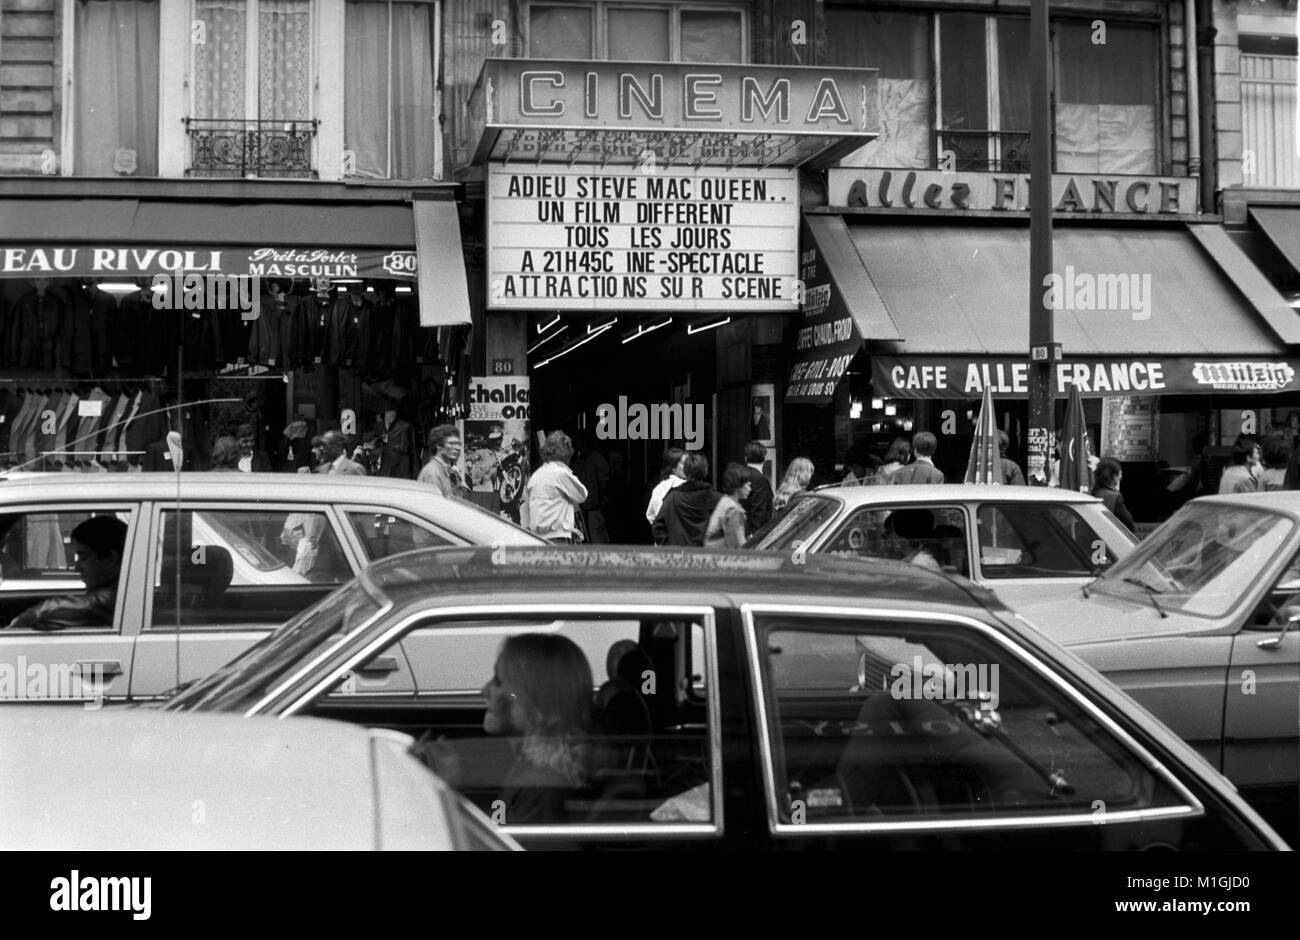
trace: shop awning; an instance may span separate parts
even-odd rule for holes
[[[801,234],[801,269],[804,273],[804,300],[801,306],[802,317],[796,345],[796,356],[787,386],[786,403],[824,404],[830,401],[851,360],[865,340],[901,340],[903,336],[871,278],[864,275],[862,259],[842,218],[834,215],[805,216]]]
[[[0,277],[65,277],[130,278],[187,273],[290,278],[299,277],[420,279],[421,325],[432,326],[470,323],[469,302],[455,201],[415,199],[414,205],[398,202],[206,202],[202,200],[107,198],[19,198],[0,199]]]
[[[455,201],[415,199],[413,203],[415,232],[418,260],[418,284],[421,301],[420,318],[421,326],[450,326],[470,324],[471,316],[468,300],[468,287],[462,248],[458,210]]]
[[[1264,207],[1251,207],[1248,214],[1296,270],[1300,272],[1300,208]]]
[[[1054,233],[1055,338],[1063,347],[1065,361],[1058,365],[1054,394],[1067,395],[1071,382],[1079,382],[1087,395],[1272,392],[1299,389],[1300,360],[1288,357],[1288,346],[1300,343],[1300,319],[1216,224],[1177,228],[1057,227]],[[861,277],[871,280],[904,339],[873,344],[872,372],[877,394],[887,397],[940,398],[979,397],[986,383],[1001,397],[1027,396],[1029,230],[1027,226],[920,225],[891,222],[849,227],[849,236],[863,262]]]

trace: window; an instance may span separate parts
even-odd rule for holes
[[[111,628],[114,624],[117,595],[122,579],[122,566],[87,551],[80,556],[72,540],[73,530],[93,517],[112,516],[129,527],[132,514],[126,510],[71,509],[12,512],[0,515],[0,624],[8,624],[22,614],[22,619],[13,626],[18,629],[50,629]],[[128,537],[123,555],[130,549]],[[70,603],[60,604],[65,597]]]
[[[1297,144],[1296,114],[1297,64],[1294,39],[1289,39],[1287,50],[1277,48],[1282,42],[1243,37],[1240,58],[1241,96],[1243,132],[1243,154],[1253,154],[1253,161],[1242,160],[1245,186],[1300,187],[1300,148]]]
[[[441,175],[435,75],[438,66],[434,6],[426,2],[356,2],[349,0],[346,6],[344,78],[344,121],[345,175],[384,179],[438,179]]]
[[[932,159],[931,130],[933,126],[931,103],[933,89],[931,80],[930,19],[928,14],[866,11],[855,8],[828,6],[826,10],[827,64],[840,67],[860,67],[864,65],[878,69],[881,106],[880,136],[841,162],[845,166],[930,167]]]
[[[1058,50],[1056,89],[1056,169],[1063,173],[1102,173],[1147,174],[1157,172],[1157,94],[1158,34],[1156,28],[1106,23],[1104,44],[1090,22],[1056,22]]]
[[[734,63],[746,61],[745,10],[732,4],[707,5],[668,3],[627,5],[611,2],[569,3],[531,2],[526,11],[529,56],[535,58]]]
[[[195,0],[195,25],[203,24],[193,43],[194,116],[199,119],[286,121],[307,121],[313,116],[311,91],[313,83],[310,0]]]
[[[158,535],[152,625],[157,628],[235,624],[256,625],[283,623],[333,587],[351,578],[352,572],[325,512],[291,512],[256,509],[183,510],[179,538],[175,526],[176,510],[163,510]]]
[[[981,573],[985,579],[1017,578],[1087,577],[1097,569],[1113,563],[1115,558],[1104,540],[1076,513],[1068,507],[1028,503],[1007,503],[979,506],[978,521]]]
[[[154,0],[81,0],[76,4],[74,78],[74,170],[80,175],[107,176],[158,176],[159,42],[159,3]]]
[[[753,536],[747,546],[755,549],[773,551],[787,551],[808,540],[839,510],[841,503],[837,500],[815,495],[797,497],[783,513],[776,516]]]
[[[441,776],[498,823],[510,826],[617,824],[620,830],[639,823],[652,830],[657,824],[715,823],[715,782],[710,726],[716,719],[711,697],[710,642],[695,639],[710,628],[704,616],[672,611],[661,613],[597,613],[419,625],[401,640],[426,705],[423,729],[403,728],[423,736],[422,756]]]
[[[910,562],[920,566],[969,577],[967,529],[964,510],[956,506],[926,506],[917,507],[863,508],[854,512],[827,543],[824,551],[873,558],[883,558]]]
[[[1028,20],[1021,18],[989,17],[971,12],[939,15],[940,107],[939,155],[951,150],[958,170],[1022,172],[1028,171],[1028,115],[1027,48]]]
[[[780,823],[887,822],[921,817],[949,823],[960,818],[1012,817],[1013,824],[1037,816],[1074,816],[1082,826],[1121,819],[1130,812],[1183,805],[1176,793],[1118,740],[1089,711],[987,637],[959,625],[878,623],[858,620],[760,613],[756,620],[758,648],[764,651],[763,702],[772,752],[771,781]],[[1107,808],[1104,821],[1095,814],[1099,800]]]
[[[347,516],[364,549],[368,563],[394,554],[419,548],[446,546],[454,543],[405,517],[383,512],[349,511]]]

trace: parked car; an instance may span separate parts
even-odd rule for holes
[[[1284,843],[1195,752],[1101,676],[1016,618],[985,589],[907,564],[759,553],[677,549],[524,547],[417,551],[384,560],[219,670],[159,707],[171,711],[216,711],[253,716],[326,717],[409,733],[436,771],[526,847],[986,849],[1282,848]],[[354,683],[354,676],[380,660],[411,671],[406,694],[377,693]]]
[[[798,496],[785,514],[776,517],[747,542],[749,548],[787,552],[848,554],[861,557],[904,559],[923,551],[939,567],[989,588],[1014,608],[1020,600],[1069,592],[1132,551],[1134,537],[1097,498],[1054,488],[1018,486],[955,485],[842,486],[836,485]]]
[[[443,498],[421,484],[403,480],[312,475],[218,473],[184,475],[178,492],[176,477],[160,474],[44,474],[0,479],[0,665],[42,667],[50,676],[75,670],[102,675],[100,694],[110,702],[147,700],[216,669],[269,631],[346,582],[371,561],[420,546],[537,544],[539,538],[469,502]],[[84,586],[74,567],[69,535],[78,524],[94,515],[113,515],[127,523],[127,537],[112,624],[56,631],[3,629],[18,613],[47,598],[81,592]],[[402,690],[405,671],[375,669],[356,680],[368,688]],[[30,682],[26,691],[35,698],[83,695],[65,685],[42,690]],[[25,698],[0,686],[0,701]]]
[[[1300,601],[1300,492],[1270,492],[1196,498],[1147,537],[1135,551],[1086,587],[1065,596],[1021,604],[1020,611],[1048,636],[1071,649],[1152,711],[1228,777],[1283,833],[1300,834],[1297,800],[1300,789],[1300,634],[1295,619]]]
[[[519,846],[409,754],[412,741],[399,734],[324,721],[241,721],[228,716],[115,710],[113,714],[48,705],[12,707],[0,715],[0,850],[62,851],[515,849]]]

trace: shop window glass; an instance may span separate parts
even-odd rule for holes
[[[593,59],[592,41],[594,9],[585,7],[559,6],[534,4],[529,10],[529,40],[530,58]]]
[[[844,166],[912,167],[921,168],[931,166],[931,111],[932,83],[930,60],[930,18],[927,14],[867,11],[852,7],[828,6],[826,12],[828,51],[826,64],[842,67],[860,67],[864,65],[878,69],[881,107],[880,136],[841,161]]]
[[[1056,88],[1056,125],[1057,171],[1065,173],[1100,173],[1147,174],[1156,172],[1156,105],[1158,49],[1156,28],[1106,23],[1105,43],[1093,42],[1097,34],[1089,21],[1055,23],[1059,53]]]
[[[611,8],[608,12],[608,59],[613,60],[638,61],[666,61],[670,59],[669,11],[665,9],[623,9]]]
[[[759,615],[757,648],[764,651],[763,695],[770,725],[773,783],[782,820],[826,823],[919,818],[950,821],[961,817],[1068,815],[1096,823],[1095,808],[1100,800],[1110,813],[1180,805],[1177,796],[1091,714],[990,640],[958,625],[901,624]]]
[[[344,108],[345,175],[381,179],[433,179],[439,177],[437,150],[438,129],[434,69],[433,9],[429,4],[348,2],[345,15]]]
[[[153,0],[81,0],[75,10],[75,133],[74,168],[79,175],[108,176],[156,176],[158,172],[159,30],[159,3]]]
[[[152,624],[157,628],[173,627],[178,619],[182,627],[234,624],[281,624],[353,575],[327,515],[322,511],[289,512],[251,509],[182,511],[178,535],[175,510],[164,510],[158,533]]]
[[[697,10],[682,8],[680,15],[680,34],[681,60],[687,62],[716,63],[739,63],[744,61],[742,16],[739,11]]]

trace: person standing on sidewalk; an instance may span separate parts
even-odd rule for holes
[[[708,483],[708,459],[697,453],[688,453],[684,459],[683,471],[685,478],[683,483],[668,493],[652,526],[655,545],[703,547],[711,514],[723,496]]]
[[[467,497],[468,491],[457,468],[463,446],[460,433],[454,425],[444,424],[432,428],[428,434],[428,450],[433,455],[418,475],[417,482],[429,484],[441,495],[447,497]]]
[[[916,457],[914,462],[897,470],[891,477],[891,483],[900,485],[913,484],[945,484],[944,474],[934,464],[932,459],[937,450],[937,439],[933,434],[923,431],[914,435],[913,446]]]
[[[564,543],[583,542],[583,536],[575,526],[577,508],[587,500],[589,495],[587,489],[568,466],[574,451],[571,439],[562,430],[548,434],[540,449],[542,464],[532,475],[525,486],[521,508],[521,521],[523,526],[548,541]]]

